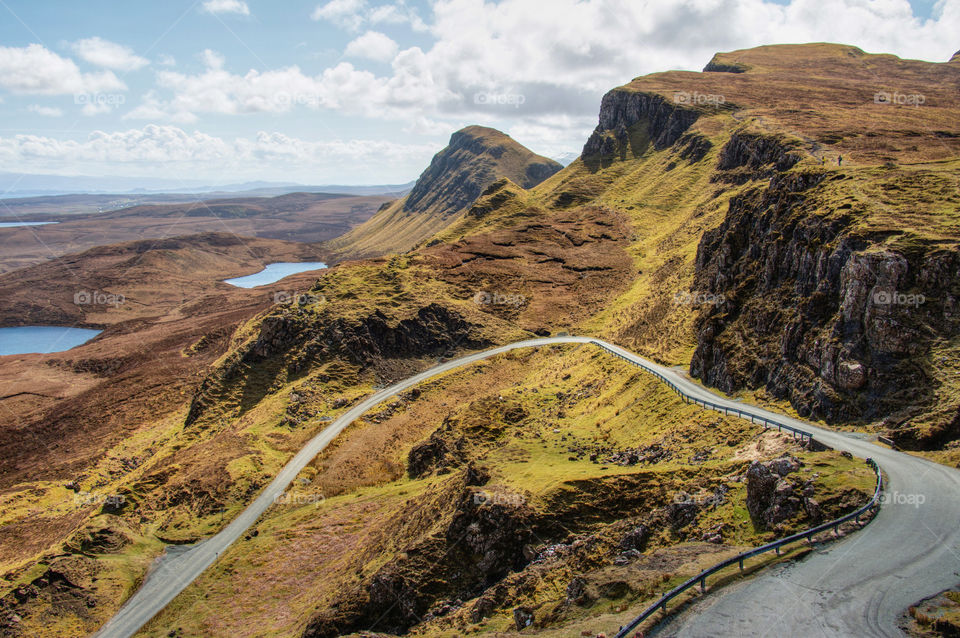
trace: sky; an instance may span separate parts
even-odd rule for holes
[[[639,75],[673,69],[700,70],[715,53],[765,44],[826,41],[856,45],[868,51],[943,63],[960,48],[960,0],[383,0],[274,1],[262,0],[165,0],[161,2],[0,0],[0,172],[161,178],[218,184],[257,180],[326,184],[397,184],[415,179],[455,130],[473,123],[499,128],[538,153],[554,157],[579,151],[596,122],[601,95]]]

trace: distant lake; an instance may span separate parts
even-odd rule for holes
[[[224,280],[228,284],[244,288],[251,288],[276,282],[285,277],[303,272],[328,268],[324,262],[303,262],[297,263],[279,262],[267,265],[264,269],[257,273],[246,276]]]
[[[67,350],[85,343],[100,333],[100,330],[50,326],[0,327],[0,355],[39,353],[45,354]]]
[[[49,221],[51,222],[0,222],[0,228],[16,227],[31,226],[39,226],[52,224],[56,224],[57,222]]]

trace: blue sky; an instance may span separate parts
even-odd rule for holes
[[[499,127],[536,151],[551,156],[578,151],[594,123],[603,92],[638,75],[673,68],[699,70],[714,52],[777,42],[842,41],[868,50],[944,62],[960,45],[960,0],[551,0],[433,0],[329,0],[321,2],[234,0],[142,2],[0,0],[0,172],[143,176],[206,180],[222,183],[256,179],[327,183],[396,183],[415,178],[455,129],[473,123]]]

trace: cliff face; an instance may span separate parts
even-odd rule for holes
[[[470,126],[454,133],[448,146],[436,154],[411,191],[406,197],[382,209],[370,220],[326,246],[338,258],[374,257],[393,252],[403,252],[447,227],[472,205],[488,186],[499,179],[506,178],[524,188],[532,188],[561,169],[561,165],[553,160],[537,155],[500,131],[480,126]]]
[[[602,99],[598,125],[583,147],[583,156],[599,156],[625,155],[629,149],[638,155],[644,142],[650,142],[656,150],[661,150],[675,143],[688,128],[696,121],[700,114],[696,109],[680,107],[660,94],[636,92],[620,89],[616,89],[607,93]],[[642,140],[631,139],[630,130],[637,123],[641,124]]]
[[[938,382],[930,376],[926,365],[932,348],[960,331],[960,253],[955,246],[915,239],[902,231],[863,228],[864,211],[849,202],[832,209],[822,205],[829,191],[856,192],[856,177],[817,170],[776,173],[767,186],[753,188],[732,200],[722,225],[703,234],[696,257],[695,287],[723,299],[722,303],[704,309],[696,329],[697,346],[690,366],[691,374],[729,393],[741,388],[766,387],[774,396],[789,399],[800,415],[834,422],[884,419],[901,422],[920,406],[932,405]],[[938,445],[947,423],[909,441],[913,446]],[[743,141],[735,135],[721,154],[721,167],[727,167]],[[768,155],[769,165],[781,168],[791,164],[788,151]],[[764,146],[776,148],[770,140]]]
[[[779,45],[717,54],[700,74],[669,72],[641,77],[603,97],[598,125],[583,149],[584,174],[566,179],[554,205],[573,206],[606,196],[632,212],[642,270],[619,339],[646,353],[677,364],[688,356],[670,344],[691,340],[690,373],[725,391],[765,389],[774,397],[788,400],[801,415],[831,421],[876,423],[900,445],[917,449],[956,449],[960,431],[960,384],[956,380],[960,259],[956,171],[960,148],[956,100],[945,91],[957,79],[956,56],[949,63],[937,64],[872,54],[844,45]],[[695,302],[676,304],[678,289]]]

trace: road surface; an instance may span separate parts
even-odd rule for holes
[[[924,495],[923,505],[890,502],[863,532],[853,535],[797,563],[765,572],[744,584],[719,590],[660,630],[659,636],[899,636],[894,619],[911,603],[960,581],[960,472],[847,435],[721,397],[695,383],[673,368],[662,366],[599,339],[568,336],[531,339],[468,355],[436,366],[375,393],[332,422],[293,457],[261,494],[221,532],[201,543],[166,557],[150,574],[143,585],[98,633],[96,638],[126,638],[133,635],[200,575],[271,506],[309,462],[352,422],[374,406],[434,376],[514,349],[572,343],[596,344],[672,381],[684,394],[809,431],[826,444],[862,457],[872,456],[889,476],[888,495]]]

